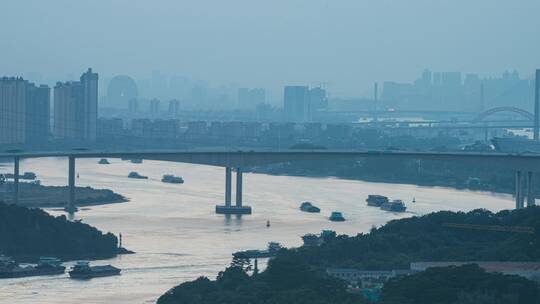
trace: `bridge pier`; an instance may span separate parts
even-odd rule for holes
[[[534,178],[534,172],[530,171],[528,172],[527,173],[527,207],[534,206],[535,204],[535,200],[536,196],[535,194],[535,190],[534,185],[535,187]]]
[[[523,180],[521,171],[517,171],[515,175],[515,203],[516,209],[520,209],[524,207],[523,204],[523,187],[522,182]]]
[[[236,203],[234,207],[231,203],[231,192],[232,168],[226,166],[225,173],[225,205],[216,205],[215,213],[220,214],[251,214],[252,210],[250,206],[243,206],[242,198],[243,194],[242,191],[243,185],[242,178],[242,170],[240,167],[236,168]]]
[[[76,206],[75,187],[75,157],[71,155],[68,158],[68,200],[67,204],[65,208],[65,211],[69,213],[73,213],[77,211],[78,210]]]
[[[530,171],[525,172],[517,171],[515,177],[515,195],[516,209],[525,208],[525,197],[527,198],[526,203],[527,207],[535,205],[535,197],[536,197],[534,185],[535,185],[534,180],[534,172]]]
[[[227,207],[231,207],[231,190],[232,174],[232,170],[230,167],[226,167],[226,173],[225,180],[226,178],[225,195],[225,206]]]
[[[20,160],[19,156],[15,156],[14,159],[14,170],[13,195],[13,202],[14,204],[18,204],[19,200],[19,184],[20,164]]]

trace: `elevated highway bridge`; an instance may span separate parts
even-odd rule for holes
[[[14,163],[14,202],[18,203],[19,191],[19,163],[21,159],[48,157],[64,157],[68,159],[68,176],[69,194],[66,209],[69,213],[76,211],[75,174],[76,159],[87,158],[125,158],[177,162],[225,167],[225,204],[221,206],[216,206],[216,213],[251,213],[251,208],[242,205],[242,168],[287,162],[302,161],[310,161],[315,163],[322,161],[358,160],[367,158],[409,160],[435,160],[475,164],[486,164],[495,168],[501,168],[515,171],[516,189],[515,193],[516,201],[516,208],[523,208],[527,197],[527,205],[535,204],[534,181],[534,172],[540,172],[540,154],[516,154],[494,153],[460,152],[439,152],[399,151],[317,150],[253,151],[236,151],[216,150],[212,151],[178,150],[97,151],[80,149],[68,151],[33,152],[15,151],[0,152],[0,159],[12,159]],[[233,169],[236,169],[236,205],[231,205],[231,182]]]

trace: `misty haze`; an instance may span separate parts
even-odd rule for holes
[[[0,293],[0,303],[315,304],[540,304],[540,207],[536,206],[540,188],[540,2],[531,0],[507,1],[411,1],[322,0],[228,1],[118,0],[112,1],[24,0],[4,2],[0,7]]]

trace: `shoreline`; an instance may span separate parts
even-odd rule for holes
[[[47,186],[26,182],[21,182],[19,186],[19,201],[17,205],[29,208],[63,208],[67,205],[68,190],[68,186]],[[76,205],[80,207],[86,207],[112,204],[129,202],[128,198],[109,189],[97,189],[88,187],[76,187]],[[0,200],[12,205],[13,201],[12,192],[4,190],[13,188],[13,183],[9,182],[3,185],[4,192],[0,192]]]
[[[459,186],[455,184],[434,181],[432,182],[425,181],[425,182],[420,181],[412,182],[389,179],[385,177],[383,178],[359,178],[343,176],[308,173],[299,173],[271,172],[254,168],[244,171],[259,174],[264,174],[272,176],[287,176],[296,177],[319,178],[332,178],[351,181],[358,181],[374,183],[380,183],[402,185],[409,185],[422,187],[439,188],[445,188],[455,190],[462,190],[474,192],[484,192],[496,194],[513,195],[513,192],[481,187],[477,188],[472,188],[464,186]]]

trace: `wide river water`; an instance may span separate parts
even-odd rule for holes
[[[268,241],[276,241],[286,246],[299,246],[302,242],[300,237],[307,233],[317,233],[324,229],[334,230],[341,234],[355,234],[368,231],[371,227],[382,225],[390,220],[442,210],[467,210],[485,208],[495,211],[514,207],[512,197],[508,195],[456,190],[446,188],[364,182],[329,178],[288,177],[259,174],[244,174],[244,203],[253,206],[253,215],[228,218],[214,213],[214,206],[224,201],[224,169],[218,167],[151,161],[135,164],[117,159],[110,159],[111,165],[98,165],[95,159],[77,159],[78,185],[111,189],[129,198],[130,202],[84,208],[75,217],[106,232],[122,233],[124,246],[137,254],[119,256],[108,260],[94,261],[93,265],[110,264],[122,268],[121,276],[98,278],[87,281],[72,280],[66,275],[0,280],[0,303],[154,303],[158,296],[179,283],[204,275],[213,278],[230,263],[232,251],[265,248]],[[21,172],[30,171],[35,172],[44,185],[65,185],[67,181],[67,160],[63,158],[28,159],[21,163]],[[409,212],[397,214],[366,206],[365,200],[368,194],[381,194],[405,200]],[[320,214],[301,213],[298,208],[301,201],[310,201],[322,209]],[[163,174],[182,175],[186,182],[180,185],[161,183],[160,179]],[[327,220],[329,213],[334,210],[343,212],[347,222],[335,223]],[[128,179],[127,175],[131,170],[149,176],[149,180]],[[0,169],[4,172],[11,170],[9,165]],[[48,210],[51,214],[60,215],[60,211]],[[266,228],[267,219],[272,224]],[[414,196],[417,203],[411,202]]]

